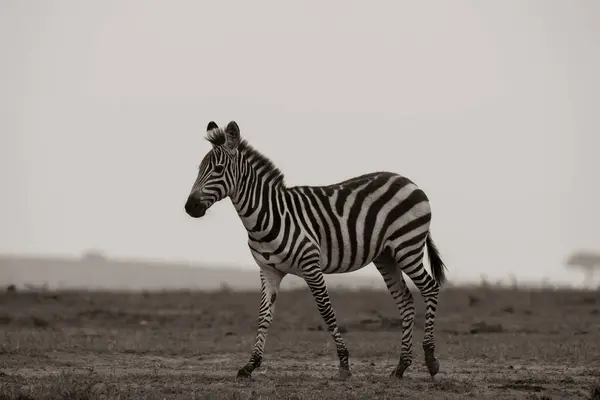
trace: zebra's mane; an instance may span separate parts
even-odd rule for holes
[[[221,146],[225,144],[226,140],[224,131],[220,128],[216,128],[211,130],[207,133],[206,140],[207,140],[212,144],[216,146]]]
[[[264,172],[269,174],[272,181],[277,185],[284,186],[284,176],[282,171],[277,167],[276,167],[272,161],[250,145],[245,139],[241,139],[237,148],[240,153],[246,155],[255,167],[257,169],[264,166]],[[220,147],[225,145],[226,140],[225,133],[222,128],[215,128],[208,132],[206,138],[212,145]]]

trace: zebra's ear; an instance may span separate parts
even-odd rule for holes
[[[239,144],[240,140],[240,131],[239,127],[235,121],[230,121],[225,129],[225,140],[226,138],[225,146],[227,149],[232,150],[236,149]]]
[[[218,126],[214,121],[210,121],[207,126],[207,132],[208,132],[214,129],[218,128]]]

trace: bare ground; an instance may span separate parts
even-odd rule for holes
[[[235,380],[236,372],[248,359],[255,337],[259,294],[223,291],[211,293],[185,292],[153,293],[8,293],[0,295],[0,399],[58,398],[73,399],[102,398],[210,398],[221,399],[281,398],[364,399],[379,398],[457,399],[466,397],[516,399],[569,398],[600,398],[600,292],[539,290],[532,291],[483,287],[479,288],[447,288],[442,292],[436,327],[437,349],[442,369],[433,382],[424,367],[422,349],[423,301],[416,293],[417,310],[413,363],[401,381],[387,377],[399,358],[401,328],[394,302],[386,291],[331,291],[332,300],[350,352],[353,376],[345,381],[337,379],[337,359],[334,345],[307,290],[284,291],[278,298],[276,317],[269,333],[263,366],[255,372],[251,381]]]

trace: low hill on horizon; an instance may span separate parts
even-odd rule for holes
[[[115,259],[106,257],[100,253],[90,252],[81,257],[61,257],[10,255],[0,255],[0,286],[14,285],[19,289],[31,287],[43,287],[50,290],[72,289],[95,290],[124,290],[129,291],[152,290],[217,290],[226,287],[236,290],[260,290],[260,281],[258,267],[254,269],[231,266],[207,266],[202,264],[159,260]],[[326,281],[330,287],[358,288],[362,287],[386,289],[383,281],[379,276],[367,277],[360,274],[351,273],[336,275],[326,275]],[[306,286],[302,279],[294,276],[287,276],[282,283],[282,290]]]

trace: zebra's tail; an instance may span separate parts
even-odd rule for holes
[[[446,267],[441,257],[437,248],[434,243],[430,233],[429,233],[426,240],[426,244],[430,263],[432,274],[434,278],[437,282],[440,287],[442,286],[446,279],[445,273]]]

